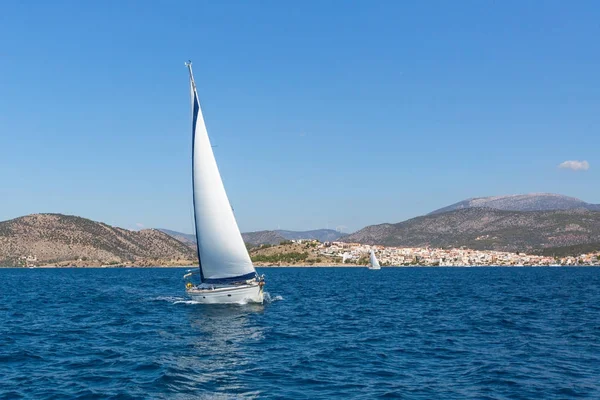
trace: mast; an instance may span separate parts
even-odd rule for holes
[[[204,282],[204,278],[202,270],[202,265],[200,253],[200,245],[196,220],[195,196],[194,163],[195,133],[196,125],[199,109],[199,103],[192,68],[192,63],[190,59],[184,64],[188,68],[191,88],[192,112],[192,189],[194,221],[195,233],[197,249],[197,255],[199,263],[200,282]]]

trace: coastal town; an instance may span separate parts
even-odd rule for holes
[[[285,240],[278,245],[261,245],[250,249],[250,256],[257,267],[281,266],[365,266],[368,261],[368,254],[373,250],[382,266],[392,267],[413,266],[450,267],[483,266],[600,266],[600,252],[596,252],[564,257],[535,255],[518,252],[507,252],[488,250],[477,250],[465,248],[397,247],[340,242],[336,241],[323,243],[312,239]],[[197,265],[197,261],[182,259],[167,260],[163,259],[138,259],[134,261],[108,262],[93,259],[81,258],[75,260],[56,262],[41,262],[35,255],[21,256],[12,266],[33,267],[43,266],[74,267],[150,267],[154,266],[171,267]]]
[[[600,253],[585,254],[575,257],[553,257],[487,250],[476,250],[464,248],[454,248],[446,249],[423,247],[412,248],[390,247],[375,245],[368,245],[356,243],[333,242],[317,243],[317,252],[324,256],[341,258],[343,264],[357,264],[366,259],[366,256],[373,248],[382,266],[528,266],[600,266]]]

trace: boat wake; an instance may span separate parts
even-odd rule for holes
[[[191,300],[179,300],[172,303],[175,304],[186,304],[191,305],[200,304],[204,304],[202,303],[197,301]]]
[[[188,299],[184,297],[172,296],[159,296],[155,298],[152,300],[157,301],[164,301],[168,302],[172,304],[202,304],[198,302]]]
[[[185,298],[184,297],[172,296],[158,296],[158,297],[151,299],[155,301],[160,301],[173,302],[185,300]]]
[[[270,293],[266,292],[264,292],[264,303],[275,303],[273,302],[284,300],[282,296],[280,295],[271,296]]]
[[[159,296],[151,300],[156,301],[163,301],[168,302],[175,305],[179,304],[194,305],[201,304],[205,304],[200,302],[188,299],[188,298],[176,296]],[[264,304],[268,304],[283,300],[283,297],[279,295],[271,296],[268,292],[264,292]],[[243,301],[235,304],[244,305],[249,304],[248,301]]]
[[[283,296],[277,295],[272,297],[268,292],[264,292],[263,299],[263,305],[265,304],[269,304],[273,303],[277,301],[283,300]],[[243,305],[253,304],[254,303],[250,303],[248,300],[244,300],[234,304]]]

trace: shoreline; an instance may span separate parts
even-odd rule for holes
[[[198,266],[182,265],[164,265],[126,266],[120,265],[98,266],[69,266],[46,265],[42,266],[0,266],[0,269],[140,269],[159,268],[164,269],[168,268],[189,269],[198,268]],[[419,268],[512,268],[588,268],[592,267],[600,268],[600,265],[474,265],[452,266],[409,265],[407,266],[401,265],[399,266],[382,266],[381,269]],[[361,268],[368,269],[367,266],[346,264],[344,265],[321,265],[299,264],[293,265],[255,265],[255,268],[265,268],[269,269],[288,268],[353,268],[351,269]]]

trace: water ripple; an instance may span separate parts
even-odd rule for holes
[[[456,269],[440,268],[381,269],[267,269],[268,291],[264,305],[200,305],[184,297],[181,269],[0,269],[3,286],[0,305],[0,398],[202,399],[311,398],[495,399],[500,398],[600,398],[600,269],[530,268],[509,269],[483,268]]]

